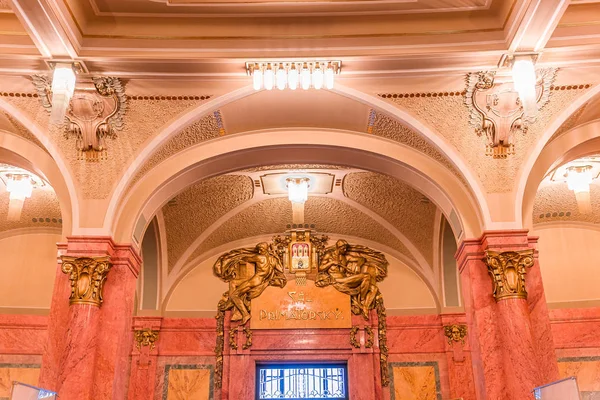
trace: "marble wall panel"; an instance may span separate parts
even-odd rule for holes
[[[174,365],[166,364],[164,371],[166,384],[163,389],[163,400],[186,400],[190,399],[205,400],[213,400],[213,390],[214,368],[212,365],[195,364],[187,365],[178,364]]]
[[[0,400],[9,400],[12,384],[15,381],[35,386],[37,386],[40,372],[40,364],[5,363],[0,363]]]
[[[176,357],[172,356],[164,357],[158,356],[155,382],[154,399],[148,400],[184,400],[193,399],[212,400],[218,398],[214,393],[214,365],[215,361],[214,357],[196,357],[186,356]]]
[[[44,344],[47,339],[47,316],[11,315],[0,315],[0,354],[42,354]]]
[[[440,379],[439,367],[437,362],[433,361],[431,362],[398,362],[389,364],[390,384],[390,396],[391,400],[442,400],[441,384]]]
[[[558,359],[559,370],[561,378],[576,377],[579,389],[582,396],[582,400],[600,400],[600,356],[580,356],[578,357],[562,357]]]

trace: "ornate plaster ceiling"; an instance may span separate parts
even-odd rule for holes
[[[329,197],[310,197],[305,206],[305,222],[316,226],[316,231],[359,237],[378,242],[395,249],[409,258],[413,258],[407,248],[390,232],[361,212],[342,201]],[[249,207],[223,224],[199,246],[189,259],[192,260],[213,248],[223,244],[250,236],[256,236],[268,234],[280,234],[286,230],[292,219],[292,211],[291,204],[287,198],[281,197],[261,201]]]
[[[582,83],[580,85],[556,86],[552,88],[549,102],[538,114],[535,122],[529,128],[527,134],[515,134],[515,154],[506,159],[493,159],[485,154],[485,138],[476,134],[474,129],[469,123],[469,112],[464,103],[464,94],[459,91],[438,93],[382,94],[385,99],[407,109],[444,137],[467,162],[480,180],[488,193],[504,193],[513,190],[514,178],[522,165],[530,150],[556,115],[566,108],[573,100],[588,90],[590,86]]]
[[[229,211],[252,198],[253,192],[252,181],[247,176],[237,175],[224,175],[204,180],[190,187],[173,198],[162,210],[165,222],[167,241],[169,272],[182,254],[203,231]]]
[[[415,189],[393,178],[378,174],[350,169],[340,166],[304,165],[293,164],[261,167],[207,179],[190,187],[172,199],[162,210],[167,241],[168,273],[178,273],[216,247],[255,236],[280,234],[290,228],[292,221],[292,209],[286,194],[269,195],[263,191],[261,178],[264,174],[283,173],[326,174],[334,176],[332,193],[310,196],[305,206],[304,223],[323,233],[362,238],[393,249],[422,267],[433,262],[433,241],[436,206]]]
[[[410,186],[388,176],[367,172],[347,174],[343,182],[344,194],[349,198],[372,210],[384,218],[405,235],[419,250],[432,266],[433,249],[434,223],[436,208],[426,197]]]

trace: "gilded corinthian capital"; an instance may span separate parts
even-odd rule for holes
[[[527,292],[525,286],[525,282],[526,268],[532,267],[534,263],[533,253],[533,249],[527,249],[529,250],[500,252],[486,251],[486,256],[484,260],[486,264],[493,283],[493,295],[496,301],[513,298],[527,299]]]
[[[67,275],[68,273],[71,287],[70,304],[88,304],[100,307],[103,301],[102,294],[107,275],[112,266],[109,256],[91,258],[85,257],[80,258],[67,256],[61,256],[62,264],[61,270]]]

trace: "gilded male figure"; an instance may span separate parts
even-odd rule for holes
[[[350,245],[344,240],[338,240],[335,245],[326,249],[321,258],[318,270],[318,274],[315,284],[320,287],[332,285],[339,291],[351,296],[353,314],[362,315],[368,320],[369,311],[374,308],[376,299],[379,293],[377,282],[382,281],[387,275],[388,262],[383,254],[363,246]]]
[[[239,321],[244,325],[250,318],[250,301],[259,296],[269,286],[284,287],[287,282],[284,274],[283,265],[277,252],[267,242],[261,242],[254,248],[237,249],[220,256],[213,267],[213,271],[216,276],[229,283],[229,291],[224,293],[218,307],[222,311],[233,309],[231,321]],[[254,265],[254,274],[246,279],[241,278],[241,269],[245,267],[248,262]]]

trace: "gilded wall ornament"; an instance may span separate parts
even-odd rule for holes
[[[352,347],[356,348],[360,348],[361,346],[359,340],[357,339],[357,335],[359,330],[359,326],[353,326],[350,331],[350,343]]]
[[[459,342],[465,345],[465,340],[467,333],[467,329],[466,325],[451,324],[453,325],[444,326],[444,333],[448,340],[448,344],[450,345],[454,342]]]
[[[350,295],[352,311],[355,315],[361,315],[368,320],[370,310],[375,308],[375,300],[381,296],[377,283],[383,280],[387,275],[388,262],[383,254],[364,246],[348,244],[346,240],[338,240],[335,245],[325,249],[319,262],[318,273],[315,283],[318,288],[331,285],[340,292]]]
[[[91,258],[85,257],[80,258],[67,256],[61,256],[62,264],[61,269],[63,273],[68,274],[71,287],[70,304],[87,304],[100,307],[103,301],[103,290],[107,275],[112,266],[109,256]]]
[[[141,347],[149,347],[151,351],[155,348],[155,344],[159,336],[159,332],[148,328],[141,330],[137,330],[134,332],[137,350],[141,350]]]
[[[376,310],[378,321],[377,327],[382,385],[388,387],[387,364],[388,351],[387,344],[386,313],[382,296],[376,284],[387,276],[388,263],[384,254],[360,245],[350,245],[344,240],[338,240],[334,246],[326,248],[328,237],[321,235],[314,235],[309,231],[301,230],[274,237],[272,243],[262,242],[251,248],[236,249],[224,254],[218,258],[213,267],[213,274],[229,284],[229,290],[223,294],[217,308],[217,340],[215,350],[216,359],[215,372],[215,386],[219,389],[222,385],[223,364],[225,340],[225,326],[224,321],[226,311],[232,310],[231,321],[240,323],[229,331],[229,344],[232,349],[237,349],[236,335],[241,325],[247,341],[241,346],[245,350],[252,346],[252,332],[247,324],[251,317],[251,301],[261,295],[267,287],[271,286],[283,288],[287,282],[286,274],[302,274],[302,279],[314,279],[317,287],[332,286],[340,292],[350,296],[352,312],[356,315],[361,315],[368,320],[371,310]],[[374,330],[369,326],[364,328],[367,336],[365,346],[369,348],[375,345]],[[356,335],[359,329],[355,327],[351,331],[350,339],[353,346],[357,345]]]
[[[78,158],[93,161],[105,159],[107,150],[106,139],[116,139],[116,131],[122,130],[124,123],[124,115],[127,108],[127,99],[123,87],[119,78],[99,76],[78,82],[65,117],[63,127],[66,138],[75,138]],[[50,112],[52,107],[51,100],[51,78],[47,75],[32,75],[33,82],[43,106]]]
[[[252,299],[258,297],[269,286],[284,287],[287,282],[284,272],[281,256],[272,244],[263,242],[258,244],[253,248],[246,248],[233,250],[219,257],[213,267],[213,274],[229,284],[229,290],[224,293],[218,304],[218,309],[222,311],[233,310],[231,321],[239,321],[242,325],[250,321],[250,303]]]
[[[521,101],[511,82],[503,82],[496,77],[496,73],[492,71],[482,71],[467,74],[466,81],[465,104],[470,112],[470,118],[469,122],[475,129],[476,134],[480,136],[485,135],[487,140],[486,147],[486,155],[496,158],[505,158],[509,155],[514,154],[514,136],[518,133],[526,134],[529,126],[535,121],[535,117],[525,115]],[[549,101],[550,89],[556,77],[556,69],[542,69],[537,71],[538,80],[536,84],[537,104],[538,109],[542,109]]]
[[[514,298],[527,299],[527,294],[525,282],[526,269],[532,267],[534,263],[534,249],[528,249],[528,250],[500,252],[486,251],[486,256],[484,260],[486,264],[493,283],[493,296],[497,301]]]

